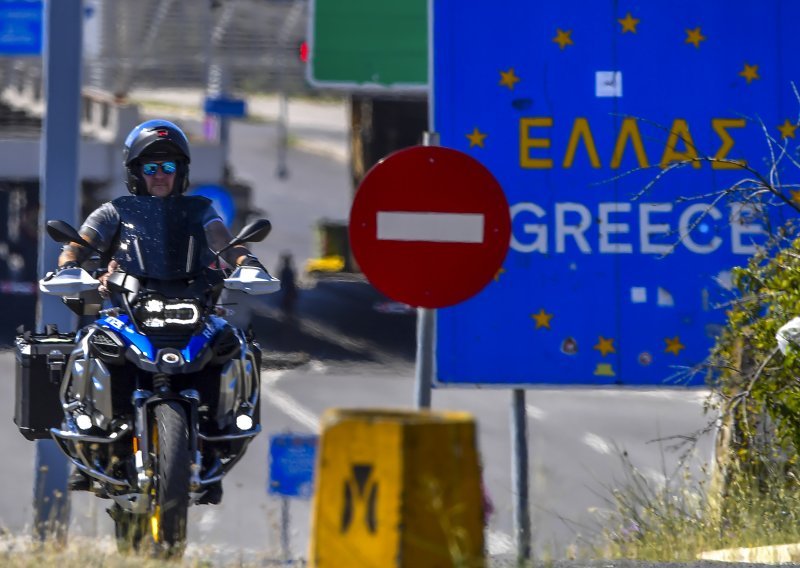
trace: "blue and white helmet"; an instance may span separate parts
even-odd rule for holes
[[[188,139],[182,130],[175,124],[166,120],[157,119],[147,121],[135,127],[129,134],[125,141],[123,149],[123,162],[126,169],[126,185],[129,192],[135,195],[146,195],[146,186],[139,166],[145,159],[168,160],[175,160],[177,167],[173,192],[185,193],[189,185],[188,166],[191,160]]]

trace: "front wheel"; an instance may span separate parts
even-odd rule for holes
[[[151,442],[156,462],[156,472],[154,487],[154,497],[150,514],[150,532],[155,545],[157,554],[170,557],[181,557],[186,544],[187,518],[189,504],[190,472],[189,430],[185,410],[180,403],[173,401],[166,401],[155,406]]]

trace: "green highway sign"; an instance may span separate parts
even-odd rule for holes
[[[307,72],[309,83],[315,87],[358,91],[426,92],[428,80],[428,0],[311,0],[309,24],[309,52]]]

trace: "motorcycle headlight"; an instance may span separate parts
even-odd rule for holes
[[[154,296],[150,296],[138,301],[134,309],[134,314],[137,321],[144,327],[154,329],[169,328],[178,328],[189,329],[197,325],[202,315],[202,307],[197,301],[182,299],[170,299]]]

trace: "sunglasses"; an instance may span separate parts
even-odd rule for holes
[[[164,174],[171,174],[175,173],[176,169],[176,163],[173,161],[168,161],[160,164],[156,163],[146,163],[142,165],[142,170],[143,174],[150,176],[154,175],[159,170],[159,165]]]

